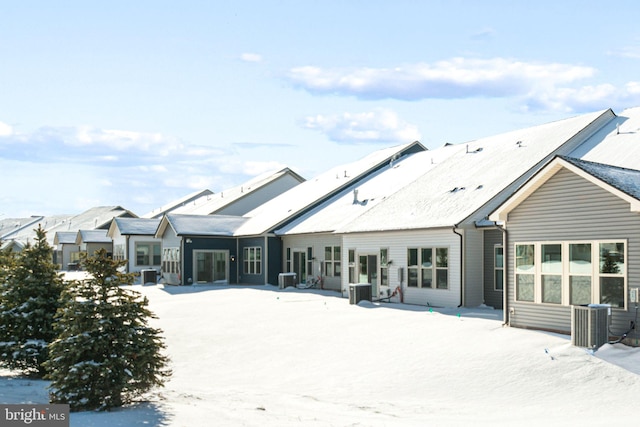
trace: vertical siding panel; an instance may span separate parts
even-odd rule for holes
[[[638,286],[640,282],[640,215],[630,211],[629,204],[603,189],[566,169],[562,169],[544,184],[526,200],[509,214],[507,225],[509,246],[507,250],[508,274],[507,278],[509,306],[516,311],[510,318],[511,325],[516,326],[555,330],[570,333],[570,307],[516,302],[514,296],[514,243],[520,242],[595,240],[614,240],[618,239],[627,241],[627,286]],[[613,310],[611,331],[615,333],[625,332],[635,313],[632,307],[625,310]]]

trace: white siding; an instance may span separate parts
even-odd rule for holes
[[[311,247],[315,259],[313,262],[313,272],[306,272],[313,277],[323,276],[323,288],[340,291],[340,277],[325,277],[321,270],[323,265],[325,250],[325,246],[342,246],[341,237],[333,234],[312,234],[308,235],[285,236],[283,239],[283,259],[282,272],[286,271],[286,249],[290,247],[292,251],[298,251],[307,252],[307,248]],[[347,274],[346,264],[342,261],[342,278]],[[342,248],[342,253],[344,257],[344,248]]]
[[[450,228],[446,229],[420,230],[371,233],[357,233],[344,235],[342,256],[343,260],[343,289],[348,289],[348,249],[355,249],[357,253],[378,253],[381,248],[388,248],[388,258],[393,262],[389,267],[389,287],[392,291],[400,285],[404,298],[404,302],[409,304],[454,307],[460,305],[460,238]],[[407,248],[420,248],[422,247],[446,247],[449,251],[449,289],[433,289],[407,288]],[[399,270],[403,270],[403,279],[401,283],[400,279]]]

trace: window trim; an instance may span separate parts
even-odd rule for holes
[[[243,248],[243,275],[249,275],[258,276],[262,274],[262,247],[258,246],[248,246]]]
[[[134,253],[135,259],[134,264],[136,267],[155,266],[161,266],[162,262],[162,242],[142,241],[136,241],[134,245]],[[149,250],[148,256],[149,258],[149,263],[138,263],[138,246],[148,246]],[[159,263],[154,263],[154,257],[158,256]],[[156,247],[159,249],[159,253],[155,254],[154,248]]]
[[[504,290],[504,281],[505,283],[504,274],[504,267],[505,263],[504,254],[504,246],[501,242],[500,244],[494,244],[493,257],[493,289],[494,291],[503,292]],[[499,248],[502,252],[502,266],[500,267],[497,266],[497,251]],[[502,279],[502,288],[497,288],[497,283],[498,273]]]
[[[627,310],[629,305],[628,300],[628,291],[629,287],[628,278],[629,271],[628,258],[628,239],[623,239],[540,241],[528,241],[514,242],[512,246],[513,252],[513,271],[512,275],[513,291],[513,299],[515,303],[544,305],[554,307],[569,307],[576,304],[571,304],[571,277],[590,277],[591,283],[590,304],[602,304],[601,279],[607,277],[623,278],[623,306],[612,306],[611,308],[621,310]],[[619,273],[601,273],[601,248],[602,244],[622,244],[624,252],[623,261],[624,272]],[[590,273],[570,271],[570,246],[575,245],[586,245],[590,245],[591,262]],[[546,273],[542,271],[542,248],[546,245],[561,245],[561,273]],[[551,302],[544,302],[542,277],[549,274],[561,276],[561,303]],[[532,245],[534,249],[534,264],[532,273],[517,271],[517,246],[527,246]],[[533,301],[518,299],[518,274],[533,276]]]
[[[448,246],[427,246],[423,247],[407,247],[407,287],[415,289],[450,290],[450,267],[449,263],[450,249]],[[431,262],[430,266],[423,266],[422,257],[425,250],[431,250]],[[431,271],[431,279],[430,286],[423,286],[423,271]],[[438,278],[439,276],[438,272],[446,271],[446,287],[440,287]],[[440,265],[438,251],[440,250],[446,250],[446,266]],[[417,264],[410,266],[410,251],[417,251],[416,258]],[[411,285],[411,275],[412,271],[415,275],[416,285]]]

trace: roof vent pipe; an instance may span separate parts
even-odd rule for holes
[[[355,189],[353,191],[353,204],[359,204],[360,202],[358,200],[358,191],[359,190]]]
[[[620,125],[618,122],[616,125],[616,134],[619,134],[620,132]]]

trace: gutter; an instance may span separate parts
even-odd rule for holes
[[[464,286],[464,274],[463,263],[464,259],[463,240],[463,235],[457,232],[458,224],[455,224],[452,229],[453,233],[458,235],[460,239],[460,303],[458,306],[458,308],[463,306],[464,302],[464,294],[463,290]]]

